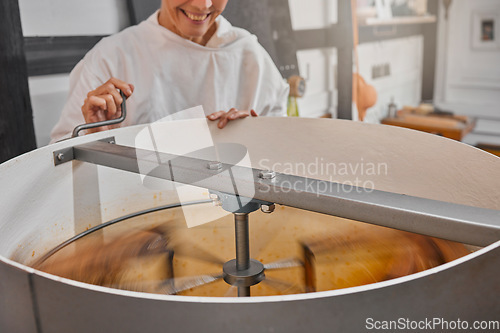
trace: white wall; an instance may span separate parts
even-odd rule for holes
[[[303,98],[298,99],[298,104],[299,112],[301,117],[318,117],[328,113],[336,114],[337,102],[336,78],[337,50],[334,48],[325,48],[321,49],[301,50],[297,54],[300,75],[306,79],[306,92]],[[299,30],[318,29],[325,28],[337,22],[338,16],[337,9],[338,7],[337,0],[289,0],[292,25],[293,30]]]
[[[421,99],[423,64],[423,36],[415,36],[413,37],[403,38],[379,42],[361,44],[359,47],[359,57],[360,73],[367,82],[375,87],[378,96],[376,105],[369,109],[366,116],[365,122],[377,123],[383,118],[387,116],[388,106],[392,99],[399,108],[405,105],[418,105]],[[377,78],[372,78],[372,66],[388,64],[390,69],[390,75]]]
[[[60,75],[56,75],[33,77],[29,77],[29,86],[32,105],[35,131],[37,146],[44,146],[50,142],[50,132],[59,119],[63,107],[67,98],[69,83],[69,75],[64,74]]]
[[[448,21],[442,15],[439,20],[438,51],[438,61],[435,92],[436,100],[440,106],[458,113],[474,116],[485,116],[497,118],[498,121],[479,120],[477,130],[496,132],[500,135],[500,1],[496,0],[454,0],[450,8]],[[480,36],[474,35],[475,27],[475,21],[477,17],[492,18],[496,19],[496,45],[475,46]],[[464,141],[471,144],[482,142],[500,144],[500,136],[485,136],[471,134],[466,137]]]
[[[129,22],[126,1],[121,0],[19,0],[23,32],[25,36],[69,36],[92,35],[105,35],[117,32],[128,26]]]
[[[337,12],[337,0],[289,0],[290,12],[291,12],[292,28],[295,30],[316,29],[320,29],[337,22],[338,13]]]

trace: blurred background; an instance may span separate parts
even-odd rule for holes
[[[299,117],[329,117],[358,120],[356,106],[351,103],[352,72],[356,70],[353,54],[353,25],[359,28],[359,73],[367,83],[375,88],[377,95],[376,103],[367,110],[364,122],[377,123],[396,116],[399,109],[418,114],[446,111],[460,116],[465,127],[458,139],[473,145],[484,143],[500,146],[500,0],[355,0],[355,15],[351,17],[351,2],[347,0],[230,0],[225,15],[234,25],[246,28],[256,34],[273,58],[285,79],[298,74],[304,79],[306,87],[305,94],[296,100]],[[146,18],[159,6],[160,0],[18,0],[26,63],[37,147],[48,144],[50,131],[58,119],[66,99],[69,83],[69,72],[81,57],[102,37],[119,31]]]

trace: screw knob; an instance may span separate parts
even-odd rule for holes
[[[264,213],[268,214],[272,213],[275,209],[275,204],[272,204],[268,205],[261,205],[261,211]]]
[[[274,179],[276,176],[276,172],[269,170],[264,170],[259,172],[259,178],[264,179]]]
[[[222,169],[222,163],[217,161],[212,161],[207,164],[207,168],[210,170],[218,170]]]

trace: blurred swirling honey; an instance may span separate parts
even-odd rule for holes
[[[87,283],[142,292],[163,293],[162,283],[169,281],[177,285],[194,276],[222,273],[222,264],[235,257],[234,232],[234,220],[231,214],[212,222],[187,229],[181,208],[172,208],[167,210],[128,220],[102,229],[80,239],[60,250],[46,260],[33,264],[34,268],[63,277]],[[304,244],[313,252],[313,271],[315,290],[322,291],[364,285],[399,277],[428,269],[456,259],[469,253],[464,245],[452,242],[287,207],[279,206],[273,214],[250,213],[250,247],[251,257],[265,264],[293,258],[304,261]],[[251,288],[252,296],[291,294],[306,292],[304,266],[273,270],[266,270],[266,280]],[[236,295],[236,289],[220,279],[214,282],[180,292],[179,295],[223,297]],[[201,219],[205,209],[222,209],[203,204],[198,207]]]

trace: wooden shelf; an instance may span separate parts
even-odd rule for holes
[[[360,26],[374,26],[393,25],[416,24],[434,23],[438,20],[435,15],[427,15],[423,16],[410,16],[394,17],[390,19],[368,18],[362,22],[360,22]]]
[[[381,122],[382,124],[408,128],[435,134],[459,141],[461,141],[463,137],[474,129],[476,123],[475,119],[463,116],[447,116],[419,115],[398,111],[398,118],[384,118]]]

